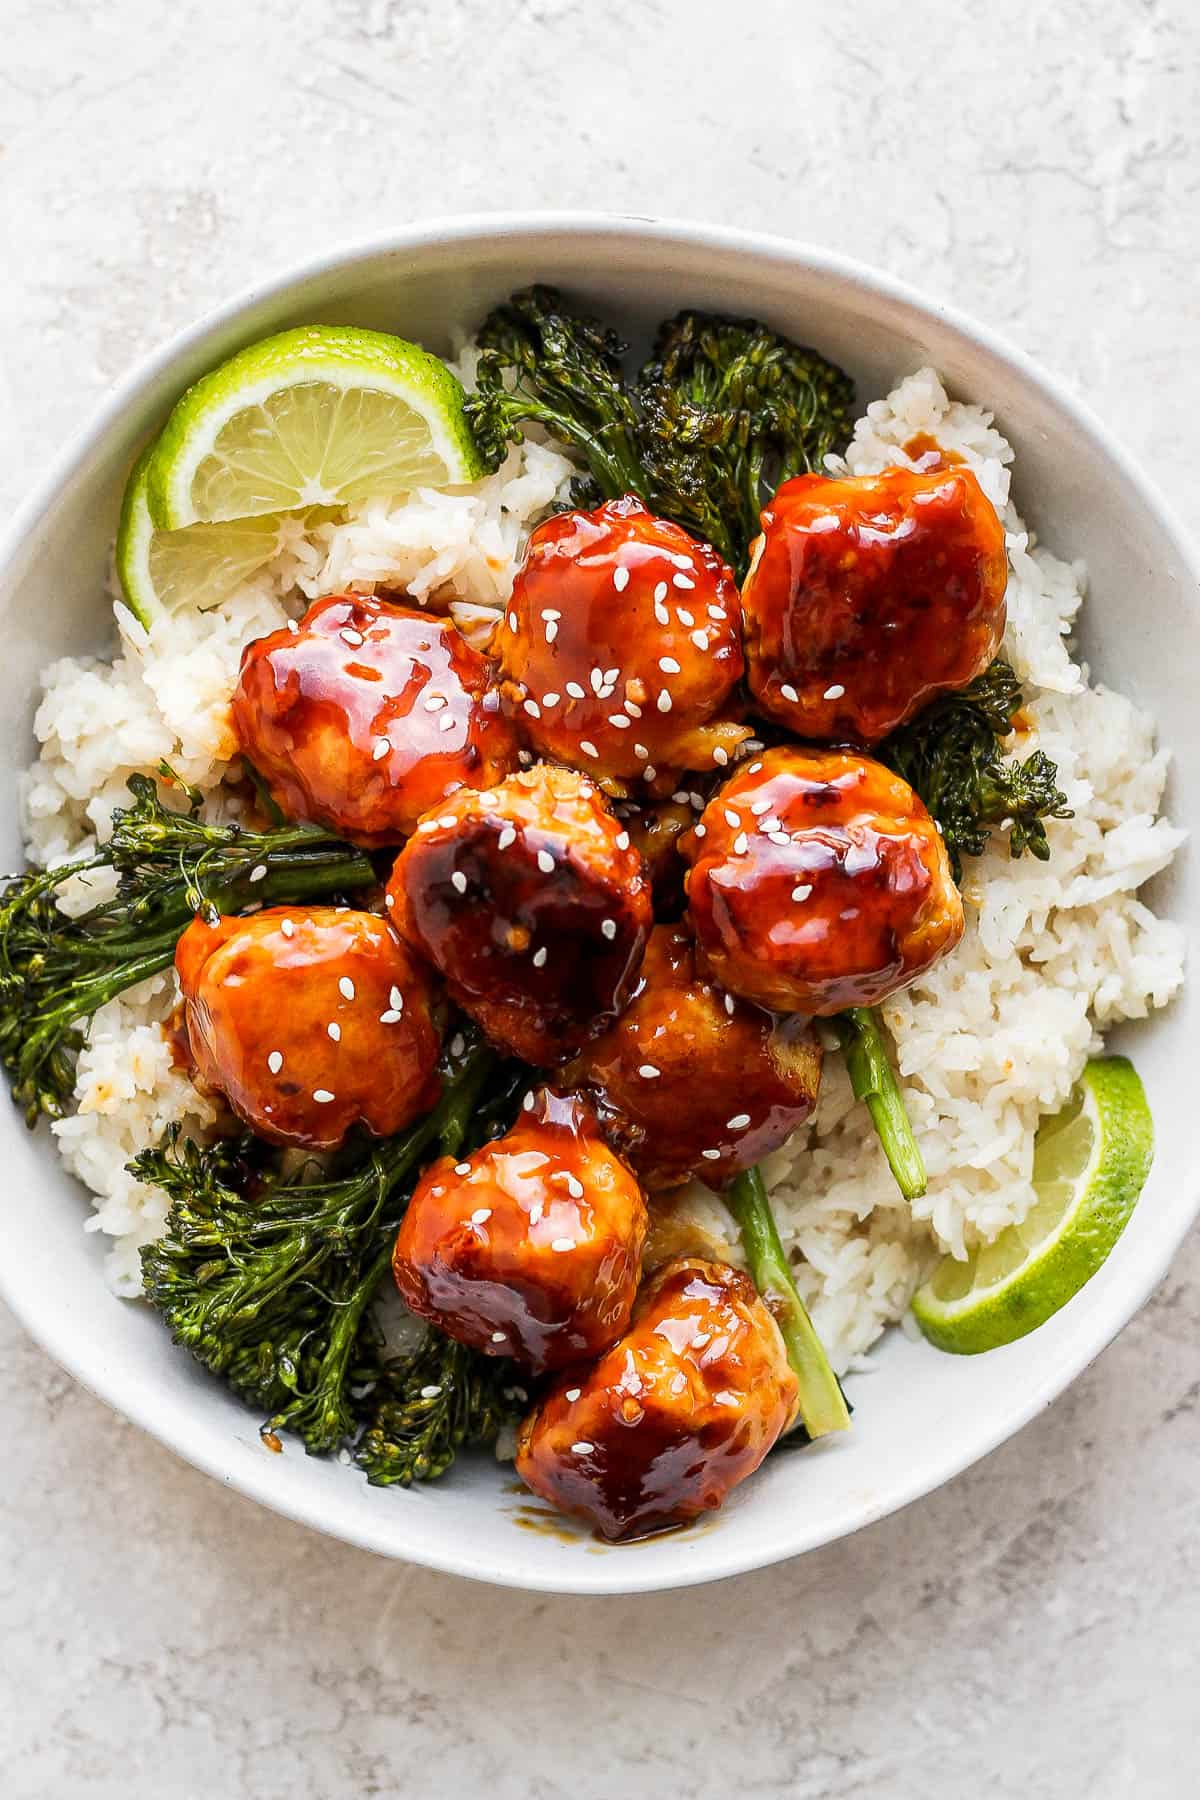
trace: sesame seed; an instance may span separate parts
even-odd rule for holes
[[[750,802],[749,810],[756,817],[760,817],[767,813],[770,809],[771,802],[763,797]]]
[[[541,968],[545,966],[548,958],[548,949],[544,946],[538,949],[534,954],[532,958],[532,963],[535,968]]]
[[[534,1106],[534,1095],[532,1091],[528,1091],[522,1103],[523,1110],[528,1111],[532,1111]]]
[[[760,772],[762,767],[762,762],[755,762],[749,766],[747,773],[752,774]]]
[[[766,833],[770,842],[781,848],[785,848],[789,846],[791,841],[786,832],[780,830]]]
[[[652,781],[656,778],[657,770],[653,765],[647,763],[642,775],[646,781]]]
[[[553,872],[555,867],[555,860],[552,854],[544,849],[537,853],[537,865],[540,871],[547,874]]]
[[[298,634],[299,630],[298,622],[289,618],[286,623],[288,631],[293,634]]]
[[[331,1040],[335,1042],[340,1042],[341,1036],[341,1026],[334,1021],[327,1023],[327,1033]]]
[[[446,814],[441,816],[436,820],[436,825],[444,829],[453,829],[457,823],[456,815]]]
[[[677,568],[685,570],[695,567],[693,558],[689,555],[681,553],[670,553],[670,560],[674,563]]]
[[[604,682],[596,691],[596,698],[604,700],[610,699],[615,691],[615,684]]]
[[[494,1331],[491,1335],[491,1341],[494,1343],[501,1343],[505,1342],[505,1333],[502,1331]]]
[[[566,692],[572,698],[577,700],[586,698],[586,690],[576,682],[569,680],[566,684]]]
[[[646,1063],[639,1066],[638,1072],[641,1077],[648,1080],[658,1078],[662,1071],[654,1065]]]
[[[687,804],[690,799],[690,793],[686,790],[678,789],[672,792],[671,798],[673,802],[680,805]]]
[[[834,684],[825,690],[823,697],[828,700],[835,700],[843,697],[846,691],[844,685],[840,684]]]
[[[361,646],[364,642],[364,636],[355,629],[347,627],[341,630],[340,635],[345,643],[353,647]]]
[[[719,1149],[702,1149],[701,1154],[704,1159],[712,1161],[720,1159],[721,1153]]]
[[[384,737],[376,740],[372,753],[372,761],[380,761],[388,754],[391,747],[389,740]]]
[[[665,601],[669,591],[668,582],[662,581],[655,586],[653,598],[657,604]]]
[[[516,829],[510,825],[506,825],[501,831],[497,840],[497,850],[503,851],[510,847],[516,840]]]
[[[583,1198],[585,1192],[583,1183],[574,1175],[568,1172],[566,1176],[566,1184],[569,1195],[574,1199],[578,1200]]]
[[[630,845],[630,836],[627,830],[622,830],[617,836],[615,841],[617,848],[623,851],[628,849]]]
[[[401,1017],[401,1013],[394,1009],[388,1009],[379,1015],[380,1022],[391,1025],[398,1022]]]
[[[439,718],[438,725],[439,730],[444,733],[454,730],[456,722],[454,716],[450,712],[446,712]]]
[[[258,883],[267,877],[268,870],[266,865],[260,863],[251,870],[249,877],[250,883]]]
[[[285,937],[290,939],[294,936],[295,928],[294,922],[290,918],[285,918],[280,921],[280,930]]]
[[[678,573],[672,577],[674,587],[679,589],[688,590],[694,589],[695,583],[691,578],[681,573]]]
[[[552,708],[558,705],[560,700],[560,695],[556,692],[550,692],[543,695],[541,705],[545,708]]]
[[[465,1040],[461,1032],[456,1032],[451,1041],[450,1048],[450,1052],[453,1057],[457,1057],[461,1056],[465,1048]]]
[[[630,577],[629,569],[621,565],[613,572],[613,586],[618,593],[623,592],[628,585]]]
[[[603,936],[609,941],[613,941],[617,933],[617,925],[615,919],[607,918],[601,922],[601,931]]]
[[[438,1397],[443,1392],[441,1384],[427,1384],[421,1388],[420,1392],[421,1398],[430,1399]]]
[[[659,659],[658,665],[661,671],[668,674],[677,674],[681,672],[680,665],[677,660],[669,656],[664,656]]]
[[[335,1097],[334,1093],[326,1089],[321,1088],[313,1090],[312,1097],[315,1102],[322,1104],[332,1102]]]
[[[579,1440],[572,1445],[573,1454],[586,1455],[592,1453],[594,1449],[594,1444],[585,1440]]]
[[[790,683],[785,683],[781,685],[780,691],[783,698],[789,702],[794,704],[798,704],[799,698],[796,688]]]
[[[660,713],[669,713],[672,708],[672,699],[670,694],[664,689],[659,693],[657,701],[657,707]]]
[[[385,893],[384,900],[385,907],[391,910],[395,904],[395,896],[390,893]]]
[[[690,802],[693,808],[699,811],[703,811],[706,803],[704,796],[697,792],[691,791],[685,796]]]
[[[800,903],[807,899],[813,891],[812,884],[799,884],[791,890],[791,899],[795,902]]]
[[[746,853],[748,846],[748,838],[746,832],[740,832],[736,837],[733,842],[732,848],[735,855],[742,855]]]
[[[576,1402],[581,1396],[582,1389],[576,1387],[571,1389],[565,1390],[564,1397],[568,1402]]]
[[[402,992],[396,985],[392,985],[389,994],[389,1005],[398,1012],[403,1011],[404,997]]]
[[[598,667],[593,667],[589,672],[589,678],[590,684],[594,692],[598,692],[605,684],[603,670]]]
[[[608,716],[607,722],[616,729],[629,729],[632,721],[622,713]]]
[[[553,1252],[560,1253],[564,1253],[572,1251],[575,1247],[575,1243],[574,1239],[566,1237],[552,1239],[551,1248]]]
[[[714,748],[713,754],[714,762],[723,767],[728,764],[728,752],[721,746],[719,745]]]
[[[736,1004],[733,995],[726,993],[724,996],[724,1005],[728,1016],[732,1017],[735,1012]]]
[[[708,616],[713,620],[717,622],[724,622],[726,617],[724,609],[718,605],[710,604],[707,608]]]
[[[346,1000],[353,1001],[356,995],[355,985],[352,979],[346,975],[339,979],[338,985],[339,991]]]
[[[617,665],[604,671],[604,679],[607,684],[612,684],[616,682],[620,674],[620,670]]]
[[[558,631],[558,626],[556,622],[551,621],[544,627],[545,641],[549,644],[553,644],[556,639]]]
[[[739,827],[741,823],[740,815],[731,808],[724,808],[724,815],[726,822],[730,827],[735,829]]]
[[[670,1384],[670,1391],[677,1394],[683,1392],[687,1385],[687,1377],[682,1371],[678,1371],[673,1377]]]
[[[480,1208],[471,1214],[470,1222],[475,1225],[481,1225],[487,1222],[492,1215],[490,1208]]]
[[[625,704],[625,711],[633,718],[640,719],[642,715],[642,710],[641,706],[626,698]]]
[[[424,699],[423,704],[424,710],[432,713],[440,710],[447,705],[446,697],[435,692]]]
[[[418,832],[423,833],[430,833],[438,828],[439,821],[435,820],[425,819],[418,824]]]
[[[733,1115],[727,1122],[727,1129],[738,1130],[750,1125],[750,1114],[743,1112]]]
[[[511,631],[516,632],[519,628],[518,615],[511,610],[508,615],[508,626]]]
[[[697,822],[693,829],[694,836],[702,840],[706,835],[706,826],[701,822]]]
[[[455,1174],[461,1177],[467,1175],[471,1172],[470,1164],[466,1162],[460,1162],[455,1165],[454,1170]]]
[[[540,708],[537,702],[531,698],[527,698],[523,703],[523,710],[530,716],[534,718],[540,718]]]
[[[553,622],[560,620],[562,615],[560,609],[546,608],[541,611],[541,617],[544,621]]]
[[[273,1074],[278,1074],[283,1066],[284,1059],[281,1053],[277,1050],[270,1053],[267,1059],[267,1064],[269,1071]]]
[[[680,622],[687,627],[691,627],[695,624],[694,616],[691,612],[681,607],[677,607],[677,616]]]
[[[648,758],[650,753],[647,747],[636,741],[633,747],[635,755],[644,763]]]
[[[691,640],[697,648],[703,651],[707,651],[709,644],[708,633],[700,628],[691,633]]]
[[[451,883],[456,892],[460,895],[466,895],[468,885],[465,873],[459,870],[454,870],[451,875]]]
[[[654,608],[654,614],[656,621],[660,626],[667,627],[670,623],[670,617],[666,606],[660,603],[656,602]]]
[[[594,744],[589,740],[580,740],[580,750],[591,758],[598,758],[599,753]]]

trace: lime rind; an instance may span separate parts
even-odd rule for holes
[[[1127,1224],[1149,1172],[1153,1155],[1153,1123],[1140,1078],[1127,1059],[1117,1056],[1090,1061],[1067,1106],[1039,1129],[1033,1179],[1039,1197],[1027,1219],[962,1261],[946,1257],[914,1297],[913,1313],[924,1335],[939,1348],[955,1354],[977,1354],[1017,1340],[1045,1322],[1081,1290],[1106,1260]]]
[[[312,504],[334,504],[418,485],[456,485],[476,480],[486,472],[463,413],[464,392],[456,377],[436,356],[398,337],[357,328],[306,326],[252,344],[190,387],[174,407],[148,463],[148,502],[153,523],[165,531]],[[369,445],[372,430],[391,434],[355,466],[353,447]],[[224,504],[222,494],[244,477],[236,503]]]
[[[125,603],[147,629],[161,616],[192,608],[202,612],[217,608],[276,555],[281,543],[281,519],[275,514],[164,532],[155,528],[147,500],[147,472],[152,450],[145,451],[133,468],[123,498],[115,548],[115,564]],[[320,515],[318,509],[297,516],[311,520]]]

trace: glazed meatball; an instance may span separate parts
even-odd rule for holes
[[[506,699],[529,741],[541,753],[601,778],[650,781],[667,768],[709,768],[724,763],[749,732],[728,715],[734,689],[743,671],[739,598],[732,574],[714,550],[628,496],[587,512],[561,513],[535,529],[492,649],[500,660]]]
[[[681,847],[691,865],[687,883],[690,916],[707,965],[720,984],[763,1007],[828,1016],[852,1006],[877,1004],[924,973],[959,942],[963,928],[962,904],[937,827],[908,784],[881,764],[855,751],[796,748],[772,749],[737,774],[712,801]]]
[[[1007,569],[1004,528],[973,474],[963,467],[920,473],[897,467],[879,475],[837,479],[807,474],[784,483],[762,515],[762,531],[743,590],[748,681],[756,704],[768,716],[807,739],[874,744],[940,693],[965,686],[993,660],[1004,634]]]
[[[525,1484],[560,1511],[583,1518],[606,1540],[629,1539],[690,1520],[721,1505],[731,1490],[755,1471],[794,1417],[798,1388],[777,1325],[747,1277],[726,1264],[690,1258],[665,1266],[642,1290],[630,1330],[589,1371],[562,1376],[521,1428],[515,1467]]]
[[[407,942],[443,974],[452,997],[502,1047],[538,1067],[559,1062],[605,1026],[629,997],[652,921],[650,887],[628,833],[612,815],[595,783],[569,770],[540,765],[482,794],[460,793],[442,810],[425,818],[396,861],[386,892],[390,917]]]
[[[320,599],[309,608],[298,627],[279,630],[246,646],[231,708],[239,744],[288,818],[315,821],[368,848],[394,844],[409,835],[421,815],[459,790],[489,788],[517,766],[517,742],[501,708],[490,664],[446,620],[349,593]]]
[[[646,1203],[635,1177],[604,1142],[593,1112],[581,1099],[544,1089],[507,1134],[456,1163],[448,1156],[433,1164],[419,1181],[399,1232],[393,1259],[395,1279],[408,1308],[450,1336],[487,1354],[512,1357],[538,1374],[600,1355],[627,1328],[638,1282],[647,1223]]]
[[[695,943],[686,927],[663,925],[653,931],[631,1003],[616,1022],[566,1069],[564,1079],[592,1091],[607,1129],[649,1189],[660,1190],[697,1176],[716,1189],[781,1145],[813,1111],[819,1086],[822,1050],[808,1021],[795,1017],[780,1018],[721,991],[696,968]]]
[[[175,961],[183,996],[187,1038],[197,1074],[204,1084],[224,1093],[232,1110],[259,1135],[280,1144],[332,1150],[358,1122],[380,1137],[395,1133],[428,1109],[439,1097],[439,1034],[431,1015],[431,982],[385,921],[371,914],[332,907],[276,907],[248,917],[223,918],[213,927],[197,916],[179,939]]]

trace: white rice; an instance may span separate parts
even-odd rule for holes
[[[929,1169],[929,1193],[912,1207],[902,1202],[837,1057],[829,1057],[815,1123],[772,1159],[767,1171],[780,1224],[817,1327],[839,1372],[856,1365],[888,1324],[900,1319],[931,1255],[989,1238],[1028,1211],[1034,1135],[1040,1115],[1061,1105],[1109,1023],[1166,1004],[1183,980],[1183,933],[1139,901],[1136,890],[1169,862],[1183,835],[1157,815],[1169,758],[1154,748],[1153,722],[1115,692],[1093,685],[1072,657],[1068,634],[1084,594],[1085,572],[1036,546],[1008,499],[1012,451],[981,408],[950,402],[932,370],[912,375],[860,420],[845,463],[855,474],[909,461],[901,446],[921,431],[965,456],[1005,521],[1010,565],[1006,654],[1024,683],[1030,729],[1018,754],[1040,746],[1054,759],[1075,816],[1048,824],[1052,860],[1010,860],[1002,843],[966,868],[967,933],[955,954],[885,1007],[908,1107]],[[49,668],[34,727],[42,749],[24,793],[30,856],[45,865],[79,853],[105,834],[129,773],[167,760],[187,780],[216,798],[234,752],[227,707],[242,647],[322,593],[377,584],[402,587],[419,599],[452,595],[455,618],[472,631],[504,605],[525,533],[571,473],[571,464],[550,445],[526,443],[493,478],[467,489],[362,505],[345,520],[295,534],[273,563],[217,613],[174,617],[145,632],[119,606],[117,660],[65,659]],[[96,1197],[89,1227],[113,1238],[108,1271],[118,1293],[139,1291],[138,1247],[161,1230],[165,1199],[127,1176],[124,1164],[175,1118],[202,1132],[213,1109],[173,1067],[159,1026],[175,999],[166,975],[102,1009],[79,1064],[76,1114],[54,1126],[65,1161]],[[690,1205],[736,1259],[729,1217],[712,1197],[694,1189]],[[72,911],[94,903],[95,891],[67,896]]]

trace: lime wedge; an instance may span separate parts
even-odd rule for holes
[[[463,389],[441,360],[400,338],[358,328],[310,326],[286,332],[253,344],[193,385],[177,403],[149,460],[148,500],[152,521],[163,531],[260,516],[314,504],[335,505],[406,492],[419,485],[445,486],[472,481],[486,472],[463,414]]]
[[[265,515],[218,524],[202,524],[175,531],[158,531],[152,521],[147,498],[147,467],[152,451],[146,451],[135,466],[125,490],[117,534],[115,561],[125,600],[137,618],[148,628],[158,616],[185,608],[207,611],[219,606],[274,556],[281,541],[281,523],[278,515]]]
[[[913,1312],[923,1333],[936,1346],[951,1353],[974,1354],[1014,1341],[1042,1324],[1081,1289],[1107,1258],[1129,1219],[1149,1171],[1153,1154],[1153,1124],[1142,1083],[1127,1058],[1111,1057],[1090,1061],[1064,1109],[1041,1123],[1036,1140],[1033,1175],[1037,1199],[1028,1217],[961,1261],[946,1256],[914,1297]]]

